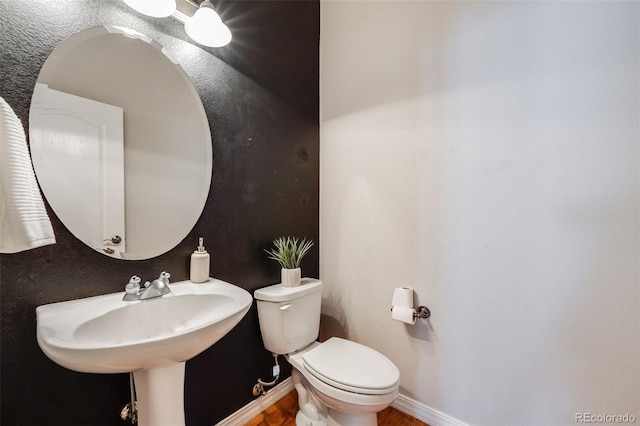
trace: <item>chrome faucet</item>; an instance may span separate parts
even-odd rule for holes
[[[125,293],[123,299],[125,301],[145,300],[148,299],[162,296],[171,292],[171,290],[168,285],[169,283],[170,274],[163,271],[158,278],[151,282],[147,281],[142,289],[140,286],[141,279],[135,275],[130,278],[129,282],[125,287]]]

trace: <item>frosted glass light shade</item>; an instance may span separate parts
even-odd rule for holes
[[[230,30],[221,20],[218,14],[210,7],[206,6],[205,2],[185,24],[185,30],[188,36],[200,44],[210,47],[221,47],[227,45],[231,40],[232,36]]]
[[[167,17],[173,14],[176,10],[176,0],[123,0],[128,6],[141,13],[153,17]]]

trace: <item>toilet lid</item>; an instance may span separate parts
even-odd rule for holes
[[[351,341],[333,337],[303,355],[303,359],[306,369],[321,381],[344,390],[366,394],[380,394],[387,393],[399,383],[399,372],[397,368],[388,358],[371,348]]]

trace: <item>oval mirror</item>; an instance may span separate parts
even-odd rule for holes
[[[30,144],[33,163],[38,181],[49,204],[66,227],[79,239],[99,252],[115,258],[134,260],[155,257],[175,247],[191,230],[201,214],[208,195],[212,169],[212,153],[210,129],[201,100],[190,80],[180,66],[169,58],[160,45],[143,35],[131,30],[117,27],[103,26],[81,31],[64,40],[50,55],[39,73],[30,108]]]

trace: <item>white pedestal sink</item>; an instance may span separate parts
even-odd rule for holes
[[[50,359],[62,366],[75,371],[94,373],[120,373],[133,372],[138,402],[138,426],[184,425],[184,375],[185,361],[207,349],[230,331],[244,317],[252,303],[252,296],[243,289],[226,282],[211,278],[208,282],[196,284],[186,281],[169,284],[171,293],[156,298],[139,301],[122,301],[123,292],[39,306],[36,310],[37,320],[37,338],[39,346]]]

